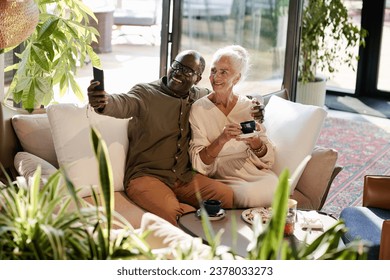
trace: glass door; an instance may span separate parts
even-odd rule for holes
[[[390,62],[390,0],[380,0],[376,1],[362,0],[343,0],[348,9],[350,15],[356,24],[358,24],[368,31],[368,35],[365,39],[366,42],[365,47],[360,47],[359,52],[355,52],[361,58],[354,67],[356,71],[342,67],[335,77],[328,81],[327,93],[339,96],[350,96],[367,100],[367,98],[381,100],[385,101],[390,100],[390,80],[388,79],[387,68]]]
[[[358,62],[357,60],[352,60],[351,66],[346,64],[340,66],[338,73],[323,73],[326,77],[330,77],[327,82],[327,89],[346,93],[355,94],[357,74]],[[355,25],[361,27],[361,17],[363,2],[363,0],[343,0],[344,3],[348,10],[348,14],[352,21]],[[354,46],[354,53],[356,57],[359,56],[359,46]],[[340,62],[344,59],[340,58]],[[328,32],[332,32],[329,29]]]
[[[390,92],[390,82],[387,75],[388,67],[390,64],[390,50],[388,46],[390,46],[390,0],[386,0],[384,12],[382,32],[382,38],[380,50],[379,65],[379,70],[377,88],[382,91]]]
[[[283,86],[283,80],[285,69],[286,48],[289,22],[289,0],[192,0],[172,1],[167,0],[165,4],[171,3],[172,18],[163,19],[163,25],[172,23],[169,35],[165,36],[168,43],[166,50],[168,54],[162,59],[169,65],[171,60],[180,50],[193,49],[200,51],[206,60],[206,69],[199,85],[210,88],[209,79],[210,63],[214,52],[219,48],[233,44],[239,44],[246,48],[250,54],[251,66],[248,76],[236,89],[238,94],[264,94],[280,90]],[[162,55],[164,51],[164,37],[162,33]],[[163,67],[163,72],[167,70]]]

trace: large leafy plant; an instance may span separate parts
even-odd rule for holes
[[[40,167],[38,169],[29,185],[23,180],[19,179],[15,183],[9,182],[8,186],[0,189],[0,259],[22,259],[65,260],[70,259],[81,260],[146,258],[153,260],[154,256],[144,240],[144,236],[140,234],[135,234],[132,226],[122,217],[113,211],[114,207],[113,194],[113,180],[106,146],[96,130],[92,130],[92,142],[96,157],[99,163],[100,185],[100,196],[93,190],[94,206],[88,205],[79,198],[72,183],[67,178],[64,171],[55,173],[44,186],[40,189]],[[122,230],[113,231],[113,225]]]
[[[36,0],[40,11],[39,22],[34,32],[22,45],[23,52],[16,54],[20,61],[12,66],[6,68],[5,71],[17,70],[7,93],[7,97],[12,96],[15,103],[21,103],[22,107],[30,111],[40,106],[49,104],[54,98],[54,86],[58,85],[60,90],[60,96],[63,96],[70,88],[72,93],[82,101],[84,98],[82,91],[75,80],[77,68],[84,65],[87,60],[91,59],[93,65],[100,66],[100,61],[97,55],[93,50],[91,46],[92,42],[97,40],[98,31],[89,25],[90,19],[97,20],[92,11],[84,4],[79,0]]]
[[[332,74],[338,71],[337,66],[345,64],[353,68],[353,62],[360,58],[355,52],[354,46],[365,46],[365,38],[368,34],[366,30],[354,24],[348,13],[348,11],[342,0],[306,0],[302,17],[302,26],[300,46],[300,59],[298,75],[298,80],[304,83],[316,81],[316,71],[319,70]]]

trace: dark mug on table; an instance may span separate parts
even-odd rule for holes
[[[210,200],[205,200],[202,202],[203,206],[204,207],[206,211],[209,216],[213,216],[217,215],[220,211],[221,210],[221,206],[222,202],[220,200],[216,200],[212,199]]]

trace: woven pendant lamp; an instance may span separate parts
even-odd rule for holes
[[[24,41],[27,37],[31,35],[35,29],[39,19],[39,11],[37,6],[34,0],[0,0],[0,49],[15,46],[19,44]]]

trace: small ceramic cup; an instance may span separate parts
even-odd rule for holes
[[[205,200],[202,202],[205,209],[209,216],[215,216],[221,209],[221,204],[222,204],[220,200]]]
[[[256,124],[254,120],[250,120],[250,121],[241,122],[240,125],[241,125],[241,129],[244,134],[248,134],[254,132],[256,128]]]

